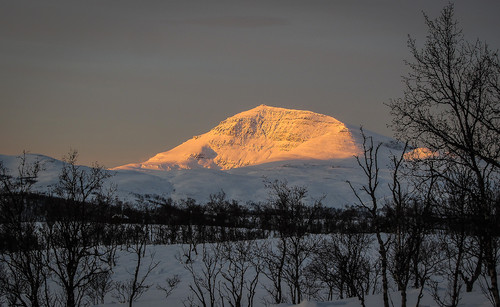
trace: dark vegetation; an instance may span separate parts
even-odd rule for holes
[[[98,164],[88,169],[76,165],[77,152],[68,153],[57,184],[49,194],[35,193],[32,188],[43,168],[37,161],[30,163],[21,155],[17,172],[11,172],[0,164],[0,305],[17,306],[85,306],[102,303],[107,294],[130,306],[152,286],[147,279],[159,263],[147,247],[154,244],[184,244],[178,258],[191,278],[189,288],[191,295],[185,299],[184,306],[254,306],[257,285],[262,285],[267,294],[263,303],[298,303],[305,299],[316,300],[357,297],[363,306],[367,294],[382,293],[384,306],[389,307],[389,290],[399,290],[401,306],[406,306],[408,289],[418,289],[421,298],[425,287],[440,306],[458,306],[463,293],[480,288],[495,306],[500,306],[497,266],[500,253],[500,177],[500,67],[497,55],[481,42],[467,43],[453,16],[453,6],[449,4],[435,21],[425,17],[430,32],[423,49],[418,49],[414,40],[408,40],[413,61],[408,61],[409,73],[405,79],[405,96],[388,104],[394,117],[393,127],[400,139],[406,141],[405,151],[418,147],[428,148],[433,155],[425,157],[399,155],[391,157],[392,179],[389,186],[392,195],[380,195],[379,150],[381,146],[363,133],[363,152],[356,159],[366,178],[363,185],[349,184],[358,202],[340,209],[325,207],[320,201],[307,203],[307,188],[276,181],[267,183],[270,197],[266,202],[243,204],[227,199],[223,191],[213,195],[207,203],[198,203],[192,199],[176,201],[152,195],[139,196],[136,203],[122,203],[114,197],[112,189],[105,189],[110,174]],[[135,263],[129,279],[117,281],[112,280],[117,250],[134,255]],[[168,297],[180,282],[179,276],[166,276],[165,284],[155,286]]]

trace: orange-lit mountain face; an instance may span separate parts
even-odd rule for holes
[[[322,160],[348,158],[360,153],[351,133],[343,123],[332,117],[308,111],[286,109],[262,105],[253,109],[235,115],[223,121],[217,126],[205,134],[199,135],[168,151],[160,153],[144,162],[124,165],[114,169],[140,169],[163,170],[205,168],[219,169],[224,170],[271,162],[289,160]]]

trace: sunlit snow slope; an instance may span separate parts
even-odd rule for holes
[[[323,160],[347,158],[359,153],[359,149],[355,142],[349,129],[341,122],[332,117],[308,111],[286,109],[261,105],[253,109],[240,113],[228,118],[207,133],[196,136],[171,150],[160,153],[145,162],[130,164],[114,168],[118,170],[163,170],[208,168],[225,170],[271,162],[289,160]]]

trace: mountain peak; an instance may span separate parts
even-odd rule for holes
[[[262,104],[252,109],[237,114],[226,119],[207,133],[195,137],[178,146],[171,150],[161,153],[142,163],[124,165],[115,169],[156,169],[163,170],[201,168],[228,169],[284,160],[324,160],[351,157],[359,152],[350,132],[344,124],[332,117],[308,111],[290,109],[267,106]]]
[[[233,117],[238,116],[251,116],[251,115],[256,113],[263,114],[270,112],[279,113],[287,113],[292,112],[317,114],[311,111],[301,110],[292,109],[277,107],[270,106],[263,104],[260,105],[247,111],[244,111],[233,116]]]

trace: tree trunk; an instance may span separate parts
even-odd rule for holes
[[[458,304],[460,292],[459,294],[459,281],[460,267],[462,262],[463,250],[463,243],[464,237],[461,237],[458,249],[458,252],[454,270],[453,275],[453,280],[451,298],[450,307],[456,307]],[[466,283],[468,289],[469,285],[470,284]],[[464,236],[466,235],[462,234],[460,235]]]
[[[487,267],[487,271],[490,278],[490,282],[491,284],[489,289],[490,293],[494,300],[494,306],[500,307],[500,296],[498,286],[498,282],[495,257],[494,238],[491,236],[487,236],[485,244],[486,244],[485,249],[486,256],[485,257]]]
[[[402,287],[401,292],[401,307],[406,307],[407,303],[407,295],[406,288],[404,287]]]
[[[476,268],[470,278],[463,278],[464,282],[466,286],[466,292],[472,292],[475,281],[481,276],[481,269],[483,265],[483,260],[482,251],[479,252],[478,260],[476,266]]]
[[[74,291],[72,290],[68,291],[67,292],[67,298],[66,307],[76,307]]]
[[[383,297],[384,307],[389,307],[388,289],[387,268],[387,255],[384,243],[382,238],[380,232],[377,232],[376,235],[379,246],[379,251],[381,259],[381,269],[382,279]]]

